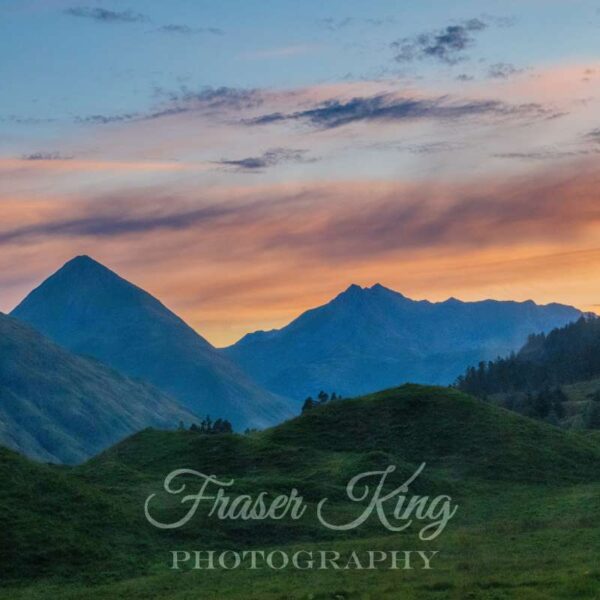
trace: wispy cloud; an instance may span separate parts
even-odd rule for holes
[[[178,91],[167,93],[168,99],[173,102],[191,103],[198,107],[209,110],[220,109],[226,109],[237,110],[259,106],[263,101],[263,92],[257,89],[240,88],[221,86],[223,87],[206,87],[198,91],[183,87]]]
[[[453,100],[446,96],[434,98],[421,98],[399,97],[394,94],[384,93],[368,97],[356,97],[349,100],[329,100],[309,109],[286,114],[279,112],[262,115],[249,121],[250,124],[261,125],[287,121],[304,121],[318,128],[330,129],[361,121],[411,121],[424,119],[443,120],[488,115],[507,117],[534,117],[547,116],[551,113],[540,104],[511,105],[497,100]]]
[[[392,47],[396,53],[395,60],[399,62],[410,62],[415,60],[432,59],[448,64],[455,64],[466,59],[465,51],[475,44],[475,36],[487,28],[488,24],[480,19],[473,18],[454,25],[450,25],[440,30],[422,33],[412,37],[408,37],[397,40],[392,43]]]
[[[79,123],[101,125],[139,121],[149,121],[161,118],[174,116],[190,112],[204,113],[208,114],[220,111],[232,111],[258,107],[263,101],[263,93],[257,90],[227,87],[213,88],[208,87],[198,91],[183,87],[175,91],[168,91],[161,89],[155,89],[155,95],[165,101],[153,109],[146,112],[134,112],[111,114],[96,114],[76,117],[75,121]]]
[[[29,154],[22,155],[21,159],[29,161],[53,161],[72,160],[74,156],[65,156],[58,152],[52,151],[54,152],[37,152]]]
[[[342,18],[327,17],[329,18],[318,19],[317,24],[329,31],[336,32],[352,26],[358,26],[365,25],[375,27],[379,27],[388,24],[396,23],[395,17],[367,18],[341,17]]]
[[[596,128],[585,135],[586,139],[591,140],[591,141],[600,143],[600,128]]]
[[[366,147],[376,150],[389,151],[407,152],[414,155],[432,155],[436,154],[456,151],[464,148],[464,144],[455,142],[439,141],[434,142],[411,143],[401,142],[381,142],[370,144]]]
[[[459,185],[380,183],[353,181],[336,183],[269,186],[240,193],[231,190],[223,196],[171,195],[170,191],[157,188],[152,200],[148,200],[147,191],[114,194],[71,205],[67,213],[62,212],[67,207],[57,202],[54,216],[45,208],[43,221],[13,228],[2,228],[0,242],[24,241],[47,236],[86,236],[113,237],[127,234],[163,230],[193,230],[207,224],[215,235],[218,227],[225,237],[250,227],[255,247],[296,247],[303,252],[318,253],[323,259],[335,251],[341,256],[367,256],[399,249],[430,247],[467,247],[575,235],[593,225],[600,225],[600,209],[595,192],[600,181],[597,169],[589,161],[567,169],[550,171],[542,170],[532,175],[506,181],[493,178],[463,182]],[[270,226],[273,219],[280,224],[276,229]],[[22,221],[30,218],[31,214],[24,215]],[[279,220],[286,214],[285,223]]]
[[[269,167],[272,167],[282,163],[297,162],[307,162],[306,154],[307,150],[300,149],[280,148],[272,148],[257,156],[233,160],[222,159],[214,163],[237,171],[248,172],[260,172]]]
[[[540,161],[555,160],[600,154],[600,148],[596,149],[589,149],[563,150],[551,148],[520,152],[509,152],[492,154],[496,158]]]
[[[98,7],[88,7],[80,6],[65,9],[64,13],[70,16],[89,19],[103,23],[127,23],[146,22],[150,19],[145,15],[130,10],[116,11]]]
[[[512,64],[500,62],[490,65],[488,72],[488,77],[495,79],[507,79],[512,76],[522,73],[525,69],[519,68]]]
[[[192,27],[187,25],[177,24],[167,24],[159,27],[155,30],[158,32],[167,34],[184,35],[210,34],[215,35],[224,35],[224,30],[214,27]]]
[[[82,160],[69,156],[54,154],[36,153],[31,155],[26,155],[18,159],[0,159],[0,174],[5,173],[13,174],[17,172],[23,172],[27,176],[34,173],[59,174],[88,173],[101,172],[126,173],[138,172],[149,173],[209,170],[211,164],[200,162],[182,163],[175,161],[129,161],[107,160]]]
[[[169,107],[160,110],[152,111],[145,113],[124,113],[109,115],[96,114],[80,117],[76,117],[76,122],[86,124],[106,125],[116,123],[122,123],[134,121],[154,120],[155,119],[182,114],[190,109],[183,107]]]

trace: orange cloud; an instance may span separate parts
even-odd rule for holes
[[[434,299],[455,296],[471,299],[490,297],[569,302],[586,308],[600,301],[600,250],[596,247],[600,228],[600,169],[590,160],[514,178],[482,177],[459,183],[428,182],[420,184],[377,181],[316,182],[197,190],[192,187],[154,188],[84,199],[34,201],[4,200],[9,219],[0,223],[2,307],[6,310],[55,267],[75,254],[89,253],[158,296],[217,344],[228,343],[250,330],[280,326],[304,310],[325,301],[352,282],[368,285],[379,281],[409,295]]]
[[[121,171],[128,172],[149,172],[199,170],[210,167],[203,163],[196,164],[172,162],[140,161],[117,161],[95,160],[63,159],[53,159],[49,160],[39,159],[34,160],[7,158],[0,158],[0,171],[8,172],[23,171],[32,172],[41,171],[61,173],[110,171],[117,172]]]

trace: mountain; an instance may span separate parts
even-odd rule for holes
[[[229,360],[154,297],[87,256],[79,256],[70,261],[28,295],[11,314],[71,351],[93,357],[129,376],[146,380],[173,397],[196,414],[209,414],[213,417],[226,418],[237,428],[260,427],[280,421],[290,415],[288,404],[284,399],[262,389]]]
[[[378,284],[368,289],[353,285],[326,305],[308,311],[281,330],[261,331],[248,335],[223,351],[260,383],[274,392],[292,397],[298,401],[321,390],[332,391],[346,396],[367,393],[409,381],[425,383],[449,384],[469,365],[480,360],[492,359],[520,346],[531,332],[543,332],[577,319],[582,314],[577,309],[559,304],[540,306],[531,301],[518,303],[489,300],[478,302],[462,302],[452,298],[444,302],[415,301]]]
[[[73,355],[15,319],[0,314],[0,443],[39,461],[74,463],[81,462],[134,432],[150,426],[173,429],[182,421],[189,423],[195,420],[194,416],[171,398],[148,385],[130,380],[95,361]]]

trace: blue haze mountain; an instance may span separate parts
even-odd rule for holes
[[[229,419],[236,428],[261,427],[279,422],[292,414],[288,401],[263,389],[242,372],[236,365],[155,298],[89,257],[79,256],[70,261],[28,295],[12,314],[54,341],[75,353],[91,356],[128,376],[147,381],[197,414]]]
[[[582,313],[573,307],[557,304],[541,306],[531,301],[521,302],[487,300],[478,302],[463,302],[453,298],[444,302],[414,301],[397,292],[378,284],[368,289],[353,285],[328,303],[306,312],[282,329],[248,334],[235,344],[223,350],[224,354],[235,361],[256,380],[271,391],[291,397],[298,401],[321,390],[334,391],[345,396],[363,394],[409,382],[436,384],[449,384],[470,365],[482,360],[490,360],[520,347],[531,333],[544,332],[578,319]]]

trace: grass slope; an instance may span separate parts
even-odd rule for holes
[[[73,355],[15,319],[0,314],[0,443],[33,458],[44,461],[75,463],[82,461],[138,430],[150,426],[175,429],[180,420],[191,422],[195,417],[171,398],[148,385],[131,380],[95,361]]]
[[[428,598],[527,598],[594,598],[600,583],[600,574],[592,548],[600,548],[600,443],[595,437],[568,433],[485,404],[448,389],[407,386],[368,397],[329,404],[265,432],[249,436],[228,435],[204,436],[188,432],[142,431],[74,470],[35,465],[11,453],[0,453],[0,473],[8,484],[0,494],[6,543],[0,572],[10,574],[0,598],[22,599],[47,598],[275,599]],[[424,459],[429,467],[414,489],[422,493],[451,493],[461,508],[443,536],[426,547],[411,533],[389,535],[376,520],[350,533],[334,534],[317,525],[311,512],[298,522],[219,522],[200,516],[182,530],[159,532],[145,523],[142,507],[147,494],[158,491],[164,475],[174,468],[188,467],[236,479],[235,493],[284,492],[296,486],[311,505],[324,496],[331,498],[333,514],[342,522],[357,514],[345,499],[345,481],[359,472],[396,463],[398,470],[390,484],[395,486]],[[294,571],[170,573],[167,568],[168,550],[177,549],[253,548],[354,549],[440,549],[439,565],[433,572],[370,572]],[[167,520],[181,514],[181,508],[165,499],[158,512]],[[73,542],[65,553],[64,535]]]

